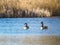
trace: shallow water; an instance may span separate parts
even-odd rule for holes
[[[59,29],[60,25],[60,18],[1,18],[0,21],[0,34],[34,34],[47,35],[47,34],[52,35],[60,35],[60,27]],[[40,29],[41,23],[42,20],[47,27],[48,25],[48,29],[46,30],[42,30]],[[29,28],[30,29],[26,30],[23,29],[24,23],[28,23],[29,27]]]

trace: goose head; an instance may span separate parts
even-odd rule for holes
[[[41,27],[45,26],[44,25],[43,21],[42,23],[41,21]]]

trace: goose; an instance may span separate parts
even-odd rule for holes
[[[23,29],[25,30],[29,29],[29,27],[27,23],[25,23]]]
[[[44,24],[45,23],[41,22],[41,27],[39,28],[43,29],[41,30],[48,29],[48,26],[44,26]]]

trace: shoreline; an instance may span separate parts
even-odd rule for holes
[[[51,45],[60,45],[60,35],[59,37],[51,36],[22,36],[24,35],[20,36],[11,36],[13,35],[9,36],[10,35],[5,36],[1,35],[3,36],[0,36],[0,44],[8,45],[9,44],[16,45],[14,44],[21,45],[48,45],[46,44]],[[3,43],[2,44],[2,42],[3,42]]]
[[[49,17],[0,17],[1,18],[60,18],[60,16],[51,16]]]

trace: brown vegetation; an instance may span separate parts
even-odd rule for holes
[[[0,0],[0,17],[35,17],[48,16],[46,17],[53,16],[60,16],[59,13],[60,15],[60,0],[36,0],[38,1],[34,0]],[[50,15],[46,14],[47,15],[43,14],[40,14],[40,10],[43,9],[46,11],[46,9],[49,13],[50,11]]]

